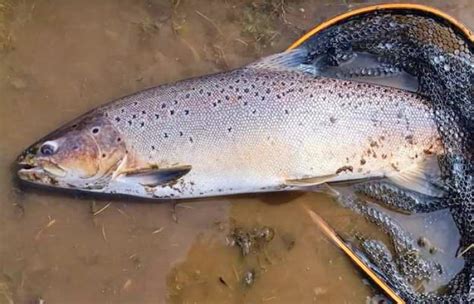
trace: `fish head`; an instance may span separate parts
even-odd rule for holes
[[[35,143],[18,156],[17,162],[20,167],[18,174],[20,179],[38,184],[63,188],[69,188],[93,190],[101,190],[107,185],[113,173],[124,159],[127,152],[124,141],[120,133],[105,116],[96,114],[83,116],[53,132]]]

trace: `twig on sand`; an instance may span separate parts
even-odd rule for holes
[[[239,38],[234,38],[234,40],[246,46],[250,45],[245,41]]]
[[[98,210],[97,211],[93,211],[93,216],[97,216],[98,215],[107,209],[111,204],[110,202],[108,203],[104,206]]]
[[[161,227],[157,229],[152,232],[152,234],[157,234],[161,232],[165,229],[165,227]]]
[[[197,10],[194,12],[200,16],[210,23],[216,30],[220,36],[224,36],[223,32],[221,30],[217,25],[212,19],[201,12]]]
[[[277,299],[277,297],[273,296],[272,297],[262,298],[262,302],[271,301]]]
[[[120,208],[116,207],[118,208],[116,208],[119,213],[126,217],[130,217],[125,211]]]
[[[56,219],[52,218],[49,215],[49,221],[46,226],[40,229],[36,235],[35,238],[36,241],[39,240],[39,239],[44,231],[45,230],[50,227],[54,225],[56,223]]]
[[[236,268],[235,269],[235,265],[233,265],[232,268],[234,274],[237,282],[240,282],[240,277],[238,272]]]
[[[124,290],[125,291],[129,289],[132,283],[132,280],[131,279],[127,279],[122,288],[122,290]]]
[[[177,223],[178,223],[178,219],[176,209],[177,205],[176,201],[173,201],[172,204],[171,216],[174,222]]]
[[[105,226],[103,224],[101,229],[102,235],[105,241],[108,242],[108,241],[105,230]]]

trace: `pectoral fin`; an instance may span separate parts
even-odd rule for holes
[[[126,182],[135,182],[145,186],[153,187],[159,185],[166,184],[171,182],[177,180],[185,175],[190,172],[192,166],[186,165],[164,168],[153,167],[128,170],[122,173],[122,175],[118,178]]]

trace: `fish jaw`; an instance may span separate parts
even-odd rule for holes
[[[32,183],[36,184],[52,186],[57,186],[59,181],[49,174],[43,169],[39,167],[31,167],[27,166],[29,167],[25,167],[18,170],[17,175],[21,180]]]

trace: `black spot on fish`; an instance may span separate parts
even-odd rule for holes
[[[117,142],[121,142],[122,139],[119,137],[117,138]]]
[[[143,109],[142,114],[145,115],[146,113],[145,109],[144,111]]]
[[[121,118],[120,120],[120,117],[115,117],[115,120],[118,122],[120,122]]]
[[[184,110],[185,115],[188,115],[190,111],[186,109],[187,110]]]
[[[180,136],[183,136],[184,134],[181,130],[179,133]]]
[[[256,98],[259,94],[259,92],[255,92],[254,95]]]
[[[175,111],[174,110],[170,110],[170,115],[174,115]]]
[[[193,142],[193,138],[191,137],[189,137],[189,140],[192,144]]]
[[[268,93],[269,95],[271,91],[268,87],[266,90],[267,95]]]
[[[134,102],[134,105],[138,105],[138,102]]]
[[[286,108],[285,110],[285,114],[289,114],[289,112]]]
[[[232,127],[228,127],[230,128],[227,128],[228,132],[231,132],[232,131]]]
[[[188,93],[184,96],[187,98],[191,97],[190,96],[190,94]]]
[[[215,107],[218,105],[216,104],[218,103],[214,102],[211,104]]]
[[[243,105],[246,106],[248,105],[248,102],[246,101],[244,101]]]
[[[162,109],[166,107],[166,104],[164,102],[161,106]]]
[[[211,95],[211,92],[207,92],[208,97],[212,96]]]
[[[159,114],[155,114],[155,118],[158,119],[159,119],[160,115],[159,117]]]
[[[155,150],[155,146],[153,144],[151,147],[152,150]]]
[[[257,110],[255,108],[252,112],[252,114],[256,114]]]
[[[131,126],[132,125],[132,121],[130,120],[128,120],[128,124]]]
[[[201,95],[203,93],[203,89],[200,89],[199,92]]]
[[[125,111],[126,110],[122,108],[121,111],[121,113],[124,113]]]
[[[241,100],[242,98],[242,96],[240,95],[236,97],[238,98],[236,99]]]
[[[278,94],[276,95],[277,99],[281,99],[281,96]]]
[[[140,124],[141,127],[144,127],[145,123],[142,121]]]
[[[169,138],[168,133],[165,132],[164,134],[164,138],[168,138],[168,136]]]
[[[238,79],[234,81],[236,82],[234,83],[239,83],[240,81],[240,79]]]
[[[230,97],[226,95],[225,98],[227,100],[231,99],[230,98]]]
[[[177,105],[178,103],[178,101],[176,100],[174,100],[174,104]]]

